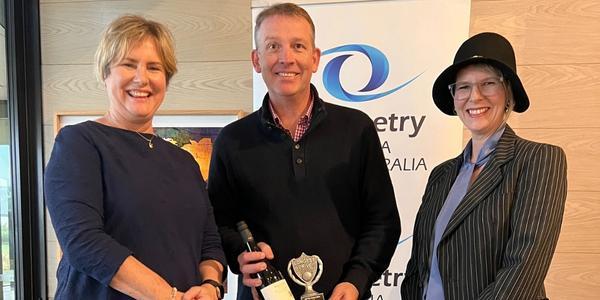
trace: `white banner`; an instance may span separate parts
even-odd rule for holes
[[[373,286],[373,300],[400,300],[400,286],[411,251],[413,224],[430,171],[438,164],[456,155],[461,151],[462,127],[459,119],[444,115],[435,107],[431,95],[432,85],[438,74],[452,62],[455,51],[468,36],[470,5],[470,0],[445,0],[399,1],[378,1],[344,2],[300,5],[312,16],[316,29],[316,44],[323,52],[318,72],[313,77],[313,83],[325,101],[355,108],[364,111],[372,118],[380,136],[383,150],[393,183],[402,225],[402,234],[390,267]],[[254,108],[258,109],[266,92],[266,88],[260,74],[254,73]],[[253,20],[263,7],[256,7],[252,9]],[[228,295],[228,299],[235,299],[235,295]]]

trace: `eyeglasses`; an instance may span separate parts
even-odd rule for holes
[[[477,85],[480,93],[484,96],[491,96],[495,95],[499,93],[503,87],[503,77],[491,77],[475,83],[464,81],[456,82],[452,84],[448,85],[451,94],[454,100],[458,101],[462,101],[467,100],[471,96],[474,85]]]

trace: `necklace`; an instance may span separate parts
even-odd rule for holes
[[[146,141],[148,142],[148,147],[151,149],[155,148],[154,147],[152,140],[153,140],[155,136],[153,133],[152,136],[153,137],[149,138],[146,137],[140,133],[136,131],[137,134]]]

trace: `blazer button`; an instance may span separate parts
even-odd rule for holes
[[[302,164],[303,163],[303,159],[301,158],[297,158],[296,161],[297,164]]]
[[[300,149],[300,144],[295,144],[294,147],[296,150]]]

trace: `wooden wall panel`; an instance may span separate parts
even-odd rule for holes
[[[600,130],[589,130],[584,128],[576,129],[547,129],[539,128],[537,129],[516,129],[517,134],[524,138],[540,142],[548,143],[560,146],[566,152],[568,165],[568,187],[569,191],[579,191],[600,192],[600,159]]]
[[[596,253],[592,253],[578,254],[574,255],[569,253],[556,253],[554,257],[547,277],[545,282],[547,294],[549,299],[568,300],[584,300],[597,299],[600,295],[600,265],[600,254]]]
[[[542,123],[544,128],[567,128],[600,127],[600,77],[600,64],[569,64],[567,65],[536,65],[518,66],[518,72],[530,98],[530,108],[524,113],[513,113],[509,121],[513,128],[538,128]]]
[[[570,191],[568,194],[561,233],[556,251],[562,253],[596,253],[600,248],[600,213],[600,200],[600,192],[584,192]]]
[[[43,111],[45,161],[49,159],[54,141],[54,117],[57,112],[82,111],[105,111],[109,103],[103,85],[97,82],[93,73],[93,58],[101,33],[105,26],[117,16],[128,13],[140,14],[166,24],[174,34],[179,71],[170,83],[162,110],[243,110],[249,113],[252,109],[252,69],[250,61],[251,41],[251,21],[250,0],[40,0],[40,11],[42,59]],[[48,229],[47,244],[48,298],[52,300],[56,287],[56,271],[59,249],[49,218],[47,218]]]
[[[568,187],[569,191],[589,191],[600,192],[600,159],[600,130],[583,128],[563,129],[531,128],[523,129],[517,128],[513,128],[520,137],[538,142],[547,143],[559,146],[564,150],[567,156],[568,170]],[[463,129],[463,145],[467,143],[470,138],[470,134],[467,129]]]
[[[495,31],[507,37],[514,46],[517,57],[518,71],[531,99],[530,110],[522,114],[513,114],[509,122],[519,135],[532,140],[559,145],[566,151],[568,163],[568,194],[562,230],[554,260],[546,280],[546,288],[550,299],[597,299],[600,295],[600,278],[597,271],[600,267],[600,207],[598,200],[600,196],[600,122],[598,116],[600,112],[600,34],[600,1],[576,0],[472,0],[470,35],[485,31]]]
[[[471,12],[471,33],[486,31],[495,31],[505,36],[514,44],[517,57],[517,63],[521,65],[540,64],[591,63],[600,63],[600,34],[600,1],[580,0],[506,0],[484,1],[473,0]]]
[[[128,1],[106,1],[47,3],[40,5],[42,56],[43,64],[92,64],[94,54],[101,32],[112,19],[124,13],[137,13],[165,23],[172,31],[175,37],[178,60],[182,62],[197,62],[235,60],[249,60],[249,50],[251,46],[250,5],[249,1],[223,0],[205,0],[201,1],[191,0],[165,1],[151,0],[132,0]]]
[[[54,125],[43,125],[43,139],[44,137],[43,145],[45,150],[44,153],[44,162],[45,166],[48,163],[51,153],[54,142],[55,137],[54,130]],[[53,233],[52,232],[53,237],[55,235],[53,231],[52,226],[47,226],[47,230],[51,229]],[[48,223],[51,220],[47,219]],[[50,223],[47,224],[50,225]]]
[[[600,154],[600,125],[596,116],[600,114],[600,1],[578,0],[472,0],[470,35],[484,31],[496,31],[510,39],[516,49],[519,72],[531,97],[531,109],[523,115],[514,114],[509,122],[521,136],[537,141],[557,144],[566,150],[569,167],[569,193],[563,228],[557,251],[546,282],[550,299],[590,299],[600,295],[600,279],[596,270],[600,269],[600,239],[594,230],[599,224],[598,202],[600,190],[600,163],[596,161]],[[102,88],[93,77],[91,63],[100,32],[111,19],[123,13],[140,13],[164,22],[174,31],[181,72],[172,80],[163,109],[234,109],[251,110],[251,70],[249,60],[251,41],[250,6],[262,6],[276,2],[259,0],[104,0],[41,0],[42,50],[44,95],[44,127],[46,160],[52,147],[53,113],[60,111],[99,110],[106,109],[106,97]],[[298,3],[324,3],[336,0],[306,0]],[[54,265],[49,266],[49,281],[54,278]]]
[[[365,2],[365,0],[297,0],[293,1],[289,1],[299,5],[322,4],[338,3],[359,2]],[[273,4],[282,2],[286,2],[287,1],[269,0],[252,0],[252,7],[265,7]]]
[[[162,109],[176,109],[180,110],[193,109],[240,109],[250,113],[252,109],[251,90],[252,92],[251,65],[249,61],[232,61],[228,62],[203,63],[199,62],[179,64],[179,72],[173,78],[168,89]],[[107,109],[107,97],[103,85],[95,79],[92,65],[48,65],[43,68],[43,75],[44,105],[49,109],[44,109],[44,125],[52,124],[55,112],[102,110]]]
[[[100,0],[39,0],[40,5],[41,4],[48,3],[65,3],[84,2],[97,2]],[[102,0],[100,1],[109,2],[127,1],[129,0],[127,0]]]

